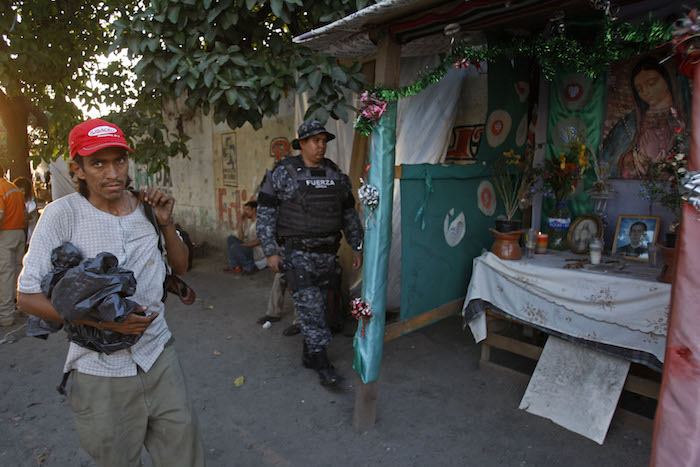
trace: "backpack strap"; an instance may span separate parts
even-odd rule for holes
[[[164,247],[163,242],[163,237],[161,229],[156,218],[154,208],[150,204],[146,203],[142,203],[144,207],[144,213],[149,222],[154,226],[158,239],[158,247],[161,253],[162,258],[166,266],[166,272],[169,276],[172,272],[167,260],[167,254]],[[135,190],[128,190],[138,198],[139,192]]]

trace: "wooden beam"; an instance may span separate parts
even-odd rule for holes
[[[357,193],[357,191],[360,187],[360,177],[366,177],[365,172],[368,163],[369,149],[369,138],[354,131],[352,150],[348,175],[353,186],[353,193]],[[349,303],[349,290],[351,286],[357,282],[361,274],[361,270],[354,270],[352,267],[353,261],[351,249],[347,242],[341,242],[341,246],[339,250],[339,261],[343,270],[341,281],[341,286],[344,303]],[[363,64],[362,72],[367,82],[370,83],[374,81],[375,66],[374,62]],[[361,204],[356,202],[356,207],[360,213],[363,209]]]
[[[536,361],[538,360],[543,350],[543,348],[517,340],[504,336],[492,333],[487,336],[484,342],[486,344],[499,349],[508,351],[515,354],[523,356]]]
[[[360,433],[366,431],[374,426],[376,418],[376,404],[378,389],[378,381],[367,384],[363,383],[359,375],[355,374],[356,380],[355,403],[353,417],[353,431]]]
[[[427,312],[409,319],[393,323],[385,327],[384,342],[393,340],[405,334],[420,328],[434,321],[442,319],[461,311],[462,306],[464,302],[464,296],[458,299]]]
[[[379,40],[376,59],[375,76],[375,85],[382,85],[389,88],[397,88],[399,85],[400,61],[401,47],[394,37],[387,29],[383,31]]]
[[[375,84],[380,84],[388,88],[397,88],[399,84],[401,46],[387,29],[380,36],[375,65]],[[357,431],[364,431],[374,425],[376,420],[376,404],[378,388],[378,381],[365,384],[358,375],[357,379],[353,420],[353,428]],[[376,310],[377,313],[385,313],[386,310]]]
[[[498,334],[494,333],[488,333],[487,338],[483,341],[481,352],[480,367],[492,369],[499,367],[499,371],[505,369],[507,373],[512,374],[517,371],[503,367],[490,361],[491,347],[525,357],[538,362],[543,350],[541,347]],[[658,400],[661,386],[659,382],[631,374],[628,374],[623,389],[627,391],[653,399]],[[487,312],[491,316],[497,316],[497,315]],[[504,316],[500,319],[508,320]]]
[[[658,401],[661,384],[635,375],[628,374],[627,379],[623,388],[623,389]]]

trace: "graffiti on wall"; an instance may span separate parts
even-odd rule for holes
[[[147,186],[153,186],[166,193],[171,194],[173,185],[172,178],[170,172],[163,169],[154,174],[148,175],[147,172],[146,166],[136,166],[134,172],[134,179],[131,185],[136,189],[140,189]]]
[[[287,138],[281,137],[276,137],[278,138],[273,138],[270,144],[270,156],[274,158],[275,162],[277,162],[283,159],[291,156],[292,152],[292,148]]]
[[[224,187],[218,189],[217,198],[217,209],[220,223],[230,229],[235,231],[242,220],[242,207],[248,200],[248,196],[246,190],[242,190]]]
[[[238,187],[238,172],[237,149],[235,136],[235,132],[221,134],[222,175],[223,179],[223,185],[227,187]]]
[[[484,124],[457,126],[452,129],[452,135],[451,142],[448,148],[446,158],[446,162],[463,162],[476,161],[480,143],[484,129]]]

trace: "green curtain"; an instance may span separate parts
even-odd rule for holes
[[[600,144],[601,131],[604,114],[604,103],[605,81],[604,76],[593,79],[581,74],[567,73],[557,75],[551,83],[548,126],[547,153],[548,158],[556,157],[563,151],[568,151],[568,143],[579,136],[585,138],[593,159],[597,157]],[[592,165],[584,175],[584,182],[570,198],[571,202],[569,207],[574,217],[591,212],[592,207],[585,190],[589,189],[596,179]],[[554,205],[554,201],[546,198],[543,203],[543,226],[546,225],[546,214]]]
[[[395,160],[397,103],[393,102],[388,104],[385,112],[371,134],[368,183],[379,190],[379,205],[371,214],[373,221],[366,222],[369,228],[365,231],[362,297],[371,307],[374,315],[366,325],[362,336],[362,322],[358,323],[358,328],[354,338],[354,362],[353,367],[365,384],[378,380],[383,347],[385,320],[389,254],[392,235],[392,218]],[[371,215],[365,207],[365,218]]]
[[[490,249],[494,238],[488,228],[494,225],[494,217],[485,215],[478,207],[478,191],[481,181],[490,179],[491,168],[483,165],[439,165],[421,164],[403,166],[401,182],[402,242],[402,275],[401,320],[408,319],[465,296],[474,258],[481,255],[483,248]],[[499,202],[494,216],[504,213],[503,204]]]
[[[488,111],[478,153],[478,160],[487,162],[503,156],[503,152],[513,149],[517,152],[523,153],[526,140],[527,128],[528,100],[531,92],[529,80],[530,61],[526,58],[520,57],[513,60],[501,60],[488,63]]]

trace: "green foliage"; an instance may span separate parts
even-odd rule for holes
[[[335,20],[365,5],[368,0],[323,0],[314,2],[313,8],[303,7],[301,0],[201,0],[152,0],[146,8],[124,9],[119,19],[112,24],[116,38],[112,50],[127,49],[130,58],[139,59],[135,72],[147,92],[157,91],[172,97],[186,96],[186,105],[191,108],[201,108],[205,114],[213,113],[215,122],[225,122],[234,129],[248,122],[256,129],[261,127],[263,117],[275,115],[278,111],[279,100],[292,90],[311,92],[307,117],[315,117],[324,122],[329,118],[348,120],[350,107],[342,95],[342,89],[361,90],[364,83],[359,64],[349,67],[323,55],[293,44],[292,38],[325,22]]]
[[[106,64],[110,46],[114,38],[108,24],[123,17],[125,12],[138,9],[139,1],[105,0],[98,2],[86,2],[79,0],[11,0],[8,6],[0,8],[0,108],[4,120],[13,116],[13,110],[9,105],[11,99],[29,109],[33,117],[29,122],[32,128],[30,136],[32,158],[50,160],[67,154],[68,133],[73,126],[86,118],[76,104],[81,103],[89,109],[106,104],[115,111],[106,117],[121,126],[136,146],[136,161],[147,164],[151,173],[167,166],[167,158],[187,153],[184,139],[179,133],[168,131],[163,122],[160,110],[161,95],[156,92],[144,92],[127,65],[117,62]]]

